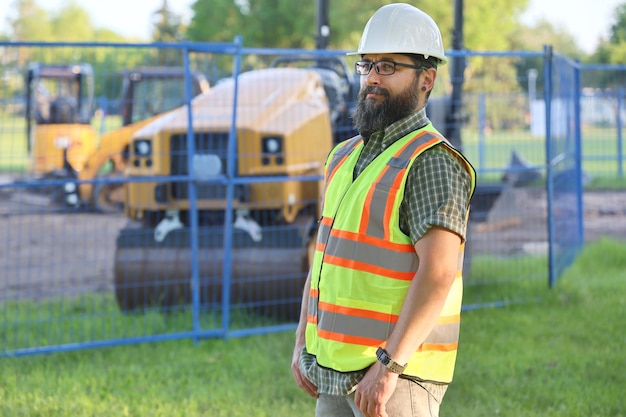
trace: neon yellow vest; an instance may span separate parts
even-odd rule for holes
[[[307,351],[315,356],[320,365],[342,372],[364,369],[376,361],[375,352],[378,346],[384,345],[396,322],[409,286],[418,266],[418,259],[410,238],[399,229],[399,210],[409,169],[422,152],[437,145],[444,146],[461,161],[471,176],[473,193],[475,173],[468,161],[447,143],[432,127],[428,125],[395,142],[380,155],[353,181],[353,171],[364,142],[358,137],[339,144],[330,154],[326,166],[326,179],[322,214],[311,272],[311,288],[308,301],[306,336]],[[461,246],[457,276],[436,326],[417,351],[412,356],[404,373],[427,380],[442,382],[451,382],[457,351],[462,293],[463,248]]]

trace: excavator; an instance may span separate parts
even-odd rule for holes
[[[298,317],[302,286],[307,274],[319,208],[324,161],[334,144],[353,136],[348,115],[356,84],[333,65],[310,65],[300,68],[278,64],[272,67],[242,73],[236,78],[220,82],[185,106],[162,116],[135,132],[129,152],[125,212],[129,219],[128,225],[120,231],[116,241],[114,280],[116,300],[122,312],[143,311],[149,308],[169,310],[192,302],[192,260],[197,254],[200,301],[203,308],[211,308],[222,303],[224,271],[230,278],[229,301],[245,309],[284,320],[293,320]],[[195,176],[195,188],[183,179]],[[192,234],[192,224],[199,225],[197,237]],[[189,110],[193,124],[188,132]]]
[[[34,63],[29,66],[26,77],[26,112],[27,148],[31,156],[30,172],[36,176],[64,177],[66,170],[81,171],[85,165],[88,158],[97,148],[98,134],[91,124],[94,92],[94,74],[91,65],[84,63],[65,65],[47,65]]]
[[[151,118],[177,107],[183,103],[185,73],[181,68],[163,67],[138,68],[121,72],[122,88],[119,104],[123,126],[100,135],[92,125],[94,102],[94,71],[89,63],[68,64],[48,64],[34,63],[29,66],[26,78],[26,120],[28,147],[31,157],[30,174],[36,178],[69,179],[61,192],[54,188],[52,199],[71,207],[90,207],[102,212],[119,211],[124,201],[120,183],[92,180],[104,177],[120,177],[126,165],[127,151],[133,132],[149,122]],[[210,85],[201,73],[192,72],[192,90],[194,95],[208,91]]]

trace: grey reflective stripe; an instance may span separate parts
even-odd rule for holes
[[[393,321],[386,321],[363,317],[338,313],[325,310],[320,310],[318,320],[318,329],[351,337],[373,339],[382,341],[387,340],[395,325]],[[445,344],[458,342],[458,336],[461,323],[457,322],[436,325],[429,335],[426,338],[423,343],[428,344]]]
[[[318,298],[313,296],[309,295],[307,309],[307,315],[310,316],[317,316],[318,312],[317,310],[318,304]]]
[[[361,143],[362,139],[359,135],[342,143],[341,147],[335,151],[328,163],[328,167],[327,171],[329,175],[336,170],[345,159],[346,156],[352,153],[357,146]]]
[[[371,244],[360,242],[331,235],[328,240],[325,250],[325,254],[383,268],[389,270],[403,272],[410,272],[414,273],[418,269],[419,261],[417,256],[412,247],[410,252],[400,252],[384,246],[375,246]]]
[[[348,157],[362,142],[361,136],[356,136],[339,144],[338,147],[327,162],[325,173],[325,179],[324,190],[321,197],[320,204],[322,211],[325,204],[326,194],[326,190],[329,182],[338,168],[343,164]]]
[[[347,315],[320,310],[318,318],[318,329],[349,336],[372,339],[382,341],[386,340],[393,329],[395,323],[361,317]]]
[[[404,173],[414,154],[418,149],[434,139],[440,139],[433,146],[441,142],[441,138],[430,132],[424,132],[411,140],[402,150],[388,161],[386,167],[378,179],[374,184],[374,188],[370,204],[371,209],[369,211],[371,214],[368,220],[366,234],[370,236],[381,238],[385,238],[385,227],[389,227],[385,223],[384,217],[387,210],[387,205],[395,203],[389,198],[389,192],[392,188],[398,177]]]
[[[464,250],[459,250],[458,258],[457,263],[457,267],[458,271],[462,271],[462,269],[464,261]]]
[[[330,233],[332,227],[330,225],[326,225],[322,223],[319,223],[318,232],[317,242],[320,243],[324,243],[324,244],[328,241]]]
[[[425,339],[423,343],[426,344],[454,343],[458,342],[458,337],[460,329],[460,321],[458,321],[453,323],[441,324],[436,325],[431,332]]]

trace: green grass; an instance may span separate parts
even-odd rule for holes
[[[26,172],[29,162],[26,134],[26,123],[25,119],[20,117],[8,116],[0,110],[0,173],[4,172],[21,173]],[[121,116],[109,116],[105,120],[93,118],[92,127],[100,134],[106,132],[111,131],[121,126]]]
[[[442,404],[441,416],[574,417],[626,417],[626,402],[622,391],[626,384],[626,355],[622,354],[626,338],[623,330],[626,307],[624,288],[626,280],[626,243],[605,239],[588,246],[551,291],[543,286],[540,301],[501,308],[475,310],[464,313],[461,330],[461,343],[455,378]],[[130,416],[134,417],[309,416],[314,415],[314,401],[296,387],[289,369],[293,339],[292,332],[227,340],[175,341],[0,359],[0,416],[23,417],[67,417]],[[481,261],[476,259],[472,269],[481,271]]]
[[[626,364],[623,348],[626,338],[622,329],[626,311],[623,289],[626,281],[626,244],[603,239],[587,248],[561,279],[554,290],[548,292],[542,302],[529,305],[519,305],[497,310],[477,310],[464,315],[460,350],[455,380],[444,403],[442,415],[485,416],[594,416],[601,417],[626,415],[626,402],[622,391],[626,383],[624,371]]]
[[[28,160],[26,136],[26,124],[23,118],[12,117],[6,116],[0,112],[0,172],[24,172],[28,164]]]

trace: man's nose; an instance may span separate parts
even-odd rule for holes
[[[366,77],[366,83],[369,85],[378,85],[380,82],[380,77],[381,77],[376,71],[374,67],[373,66],[371,70],[369,73]]]

